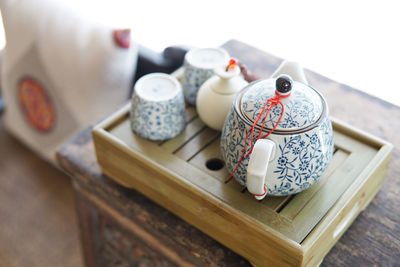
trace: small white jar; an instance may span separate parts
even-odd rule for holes
[[[226,117],[229,112],[236,95],[236,94],[248,84],[240,74],[240,70],[239,66],[236,66],[232,69],[226,70],[226,66],[222,66],[214,69],[215,75],[202,84],[198,93],[196,103],[197,112],[203,122],[208,126],[216,130],[221,131]]]

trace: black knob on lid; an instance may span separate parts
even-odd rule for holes
[[[289,93],[292,89],[293,80],[292,79],[289,75],[284,74],[280,74],[276,80],[276,88],[277,92],[283,95],[285,95]]]

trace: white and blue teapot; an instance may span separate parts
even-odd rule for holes
[[[297,193],[308,188],[316,182],[326,170],[333,153],[333,132],[326,101],[318,91],[309,86],[302,69],[296,62],[283,62],[270,79],[255,81],[247,86],[239,92],[225,121],[221,138],[221,151],[228,170],[233,178],[248,189],[257,199],[262,199],[266,196],[283,196]]]

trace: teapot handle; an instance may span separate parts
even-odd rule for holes
[[[276,78],[281,74],[286,74],[290,76],[294,80],[304,83],[304,84],[308,85],[308,82],[305,75],[303,68],[296,62],[290,61],[286,61],[285,59],[279,66],[271,76],[272,78]]]
[[[255,144],[251,153],[247,169],[247,183],[246,181],[248,191],[253,194],[256,199],[260,200],[264,198],[266,194],[265,180],[270,159],[274,158],[275,150],[275,143],[268,139],[259,139]]]

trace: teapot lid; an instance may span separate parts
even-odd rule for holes
[[[239,111],[246,119],[252,123],[256,120],[268,100],[276,95],[280,95],[283,97],[280,100],[284,108],[284,113],[279,121],[282,112],[282,108],[280,104],[273,105],[265,120],[264,128],[272,129],[278,121],[279,123],[275,130],[284,131],[290,131],[303,129],[315,123],[319,119],[323,112],[324,106],[324,99],[316,90],[305,84],[297,81],[293,81],[288,75],[281,75],[276,79],[272,79],[262,80],[252,83],[246,88],[242,92],[239,96],[239,102],[238,102]],[[260,117],[262,117],[257,124],[261,127],[265,114]]]

